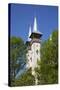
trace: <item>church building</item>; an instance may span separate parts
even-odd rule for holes
[[[35,70],[34,70],[37,66],[37,61],[40,60],[40,54],[41,56],[40,52],[41,44],[41,38],[42,34],[43,33],[39,32],[37,25],[37,21],[35,16],[34,21],[33,31],[31,33],[31,26],[29,27],[29,31],[28,40],[26,41],[27,47],[27,52],[26,56],[27,60],[27,64],[24,66],[22,70],[20,70],[16,76],[17,79],[22,73],[23,73],[30,68],[32,69],[32,75],[34,75],[35,77],[36,85],[37,83],[37,79],[35,73]]]

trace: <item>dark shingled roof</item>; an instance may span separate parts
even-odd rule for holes
[[[30,36],[30,38],[35,38],[33,37],[37,38],[40,38],[42,35],[42,33],[38,31],[36,32],[32,32]]]

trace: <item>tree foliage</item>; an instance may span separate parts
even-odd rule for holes
[[[42,44],[41,51],[41,59],[38,63],[38,69],[37,67],[36,71],[38,78],[38,84],[51,84],[58,83],[58,32],[56,31],[55,30],[52,34],[52,40],[50,40],[50,38]]]
[[[53,84],[58,83],[58,31],[54,31],[51,35],[51,39],[52,37],[51,41],[50,38],[42,43],[40,53],[41,51],[41,60],[36,63],[38,63],[38,67],[36,68],[35,69],[38,80],[38,84]],[[27,53],[26,45],[25,45],[23,40],[21,38],[15,37],[11,37],[10,40],[10,74],[11,86],[24,86],[35,85],[35,77],[32,75],[31,68],[25,72],[17,79],[15,77],[18,71],[27,63],[26,58],[26,51]]]
[[[16,78],[13,84],[12,82],[12,86],[24,86],[35,85],[35,79],[33,75],[31,73],[31,68],[23,74],[17,79]]]
[[[26,64],[26,45],[25,45],[23,40],[21,38],[17,37],[11,37],[10,40],[10,78],[11,82],[10,80],[11,83],[14,82],[15,77],[18,72],[19,71],[21,67],[23,67],[24,64]]]

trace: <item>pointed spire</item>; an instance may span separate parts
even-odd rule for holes
[[[34,19],[34,23],[33,32],[37,32],[37,23],[36,16]]]
[[[29,38],[31,34],[31,25],[29,28]]]
[[[50,42],[52,39],[52,33],[50,36]]]
[[[31,25],[29,28],[28,40],[29,42],[31,39],[30,37],[31,33]]]

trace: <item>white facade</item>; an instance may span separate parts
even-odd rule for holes
[[[33,70],[36,66],[37,68],[37,60],[40,60],[40,43],[38,43],[34,42],[31,47],[32,54],[31,58],[32,56],[32,68]]]
[[[37,68],[37,60],[40,60],[40,43],[35,43],[37,42],[33,43],[31,46],[31,48],[32,49],[28,50],[27,57],[28,62],[28,66],[33,68],[33,70],[36,66]]]

